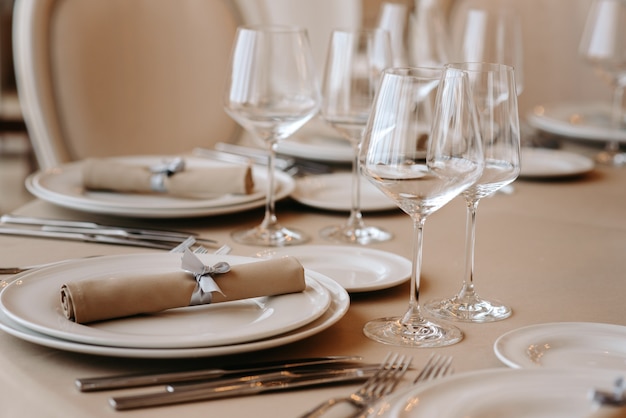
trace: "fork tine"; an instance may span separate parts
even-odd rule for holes
[[[424,367],[414,380],[413,384],[416,383],[434,379],[440,377],[442,377],[452,372],[451,365],[452,361],[452,357],[443,356],[437,355],[432,354],[429,358],[426,365]]]

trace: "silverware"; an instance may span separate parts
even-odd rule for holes
[[[383,396],[392,392],[395,388],[410,366],[412,358],[390,353],[379,367],[375,374],[368,379],[359,389],[348,396],[328,399],[304,414],[299,418],[306,418],[319,417],[336,405],[342,403],[349,403],[356,407],[359,411],[364,409],[369,405]]]
[[[612,391],[607,391],[596,389],[592,390],[592,400],[600,405],[613,406],[615,407],[626,406],[626,380],[622,377],[618,377],[614,383]]]
[[[284,370],[295,369],[303,367],[322,366],[337,363],[353,362],[362,359],[357,356],[332,356],[326,357],[295,359],[287,361],[255,363],[241,367],[221,369],[217,368],[197,370],[153,372],[89,378],[80,378],[75,382],[80,391],[85,392],[138,387],[143,386],[168,384],[179,382],[213,379],[228,376]]]
[[[215,240],[199,236],[192,232],[163,229],[141,228],[106,225],[93,222],[31,217],[8,214],[0,216],[0,224],[17,224],[43,227],[44,232],[48,227],[53,232],[67,232],[61,228],[75,228],[77,233],[82,232],[89,234],[96,234],[147,239],[160,238],[163,240],[182,241],[191,235],[195,237],[197,241],[207,243],[217,244]]]
[[[333,383],[350,382],[366,379],[376,372],[377,368],[371,366],[363,368],[355,368],[332,370],[324,370],[316,372],[307,371],[302,373],[291,371],[284,371],[253,377],[251,381],[241,380],[239,384],[230,382],[225,385],[217,383],[209,387],[205,386],[188,388],[183,390],[165,391],[136,395],[112,397],[109,401],[110,405],[117,410],[123,410],[166,405],[186,402],[211,400],[241,396],[246,396],[283,390],[316,386]]]

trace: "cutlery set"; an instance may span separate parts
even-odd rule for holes
[[[16,216],[8,214],[0,216],[0,234],[70,240],[133,246],[139,247],[169,250],[182,243],[191,236],[199,243],[209,246],[218,247],[217,241],[199,236],[195,233],[183,231],[129,227],[106,225],[90,222]]]

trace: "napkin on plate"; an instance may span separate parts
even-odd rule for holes
[[[225,194],[248,194],[252,192],[254,187],[251,166],[244,164],[222,164],[214,166],[192,167],[186,167],[183,159],[177,158],[168,162],[151,166],[131,164],[109,159],[88,159],[84,161],[82,170],[84,187],[89,190],[105,190],[130,193],[166,193],[173,196],[195,198],[207,198]]]
[[[183,266],[180,271],[147,275],[135,273],[81,280],[65,283],[61,288],[61,305],[66,318],[78,323],[86,323],[143,314],[159,312],[168,309],[211,303],[217,303],[264,296],[271,296],[304,291],[306,286],[303,267],[295,257],[286,257],[230,266],[225,263],[218,263],[214,266],[205,266],[193,253],[186,251],[183,257]],[[201,265],[199,272],[196,266],[193,271],[187,270],[190,266],[189,262]],[[219,273],[219,269],[225,265],[228,271]],[[218,273],[202,274],[206,271],[212,271],[213,267]]]

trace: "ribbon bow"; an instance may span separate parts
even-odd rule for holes
[[[177,157],[172,160],[150,166],[149,169],[152,174],[150,181],[150,186],[153,191],[158,192],[166,192],[165,182],[165,178],[171,176],[176,173],[184,171],[185,167],[185,163],[184,159]]]
[[[211,303],[212,299],[212,292],[218,292],[223,293],[211,275],[222,274],[229,272],[232,267],[226,262],[219,262],[212,266],[204,265],[200,259],[187,248],[182,257],[182,269],[193,274],[196,280],[197,285],[192,294],[191,305],[206,304]]]

